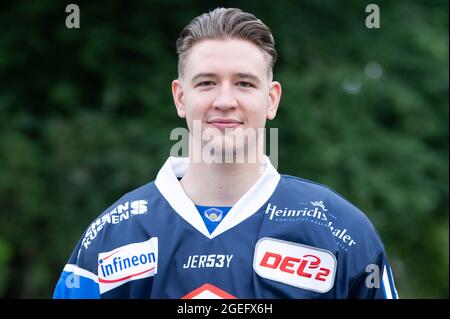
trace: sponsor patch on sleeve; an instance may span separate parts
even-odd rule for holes
[[[284,241],[272,238],[261,238],[257,243],[255,247],[253,266],[256,273],[261,277],[279,282],[299,288],[320,293],[326,293],[333,287],[337,264],[336,258],[330,251],[318,248],[292,242]]]
[[[135,243],[120,247],[108,252],[100,253],[98,257],[98,278],[100,293],[102,294],[119,286],[130,281],[153,276],[157,273],[158,247],[158,238],[154,237],[144,242]]]

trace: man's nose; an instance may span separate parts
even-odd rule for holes
[[[232,108],[236,108],[238,104],[233,92],[232,87],[232,86],[228,84],[223,84],[225,85],[221,85],[219,89],[216,97],[213,103],[213,107],[218,109],[225,110]]]

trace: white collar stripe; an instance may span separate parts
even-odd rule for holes
[[[206,226],[203,221],[194,204],[186,194],[182,188],[177,178],[182,176],[187,169],[188,159],[186,158],[169,157],[159,172],[155,181],[155,184],[163,196],[175,211],[177,213],[197,230],[209,238],[211,238]]]
[[[155,181],[156,186],[174,210],[178,214],[202,234],[211,239],[219,235],[237,225],[258,211],[259,208],[271,197],[277,186],[281,176],[271,164],[267,156],[264,156],[265,164],[265,169],[263,174],[258,180],[237,202],[228,213],[211,235],[205,225],[192,200],[186,195],[179,182],[177,177],[182,177],[186,171],[189,164],[189,158],[183,158],[169,157],[159,172]]]

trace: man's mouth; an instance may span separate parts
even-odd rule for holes
[[[235,119],[219,118],[215,118],[211,119],[206,121],[206,123],[218,128],[235,128],[243,124],[243,122],[239,120]]]

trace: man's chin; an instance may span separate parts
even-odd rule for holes
[[[256,163],[258,157],[256,153],[256,148],[249,148],[246,143],[240,143],[238,144],[234,141],[221,140],[221,143],[215,143],[204,145],[202,155],[204,159],[208,159],[204,162],[225,163]]]

